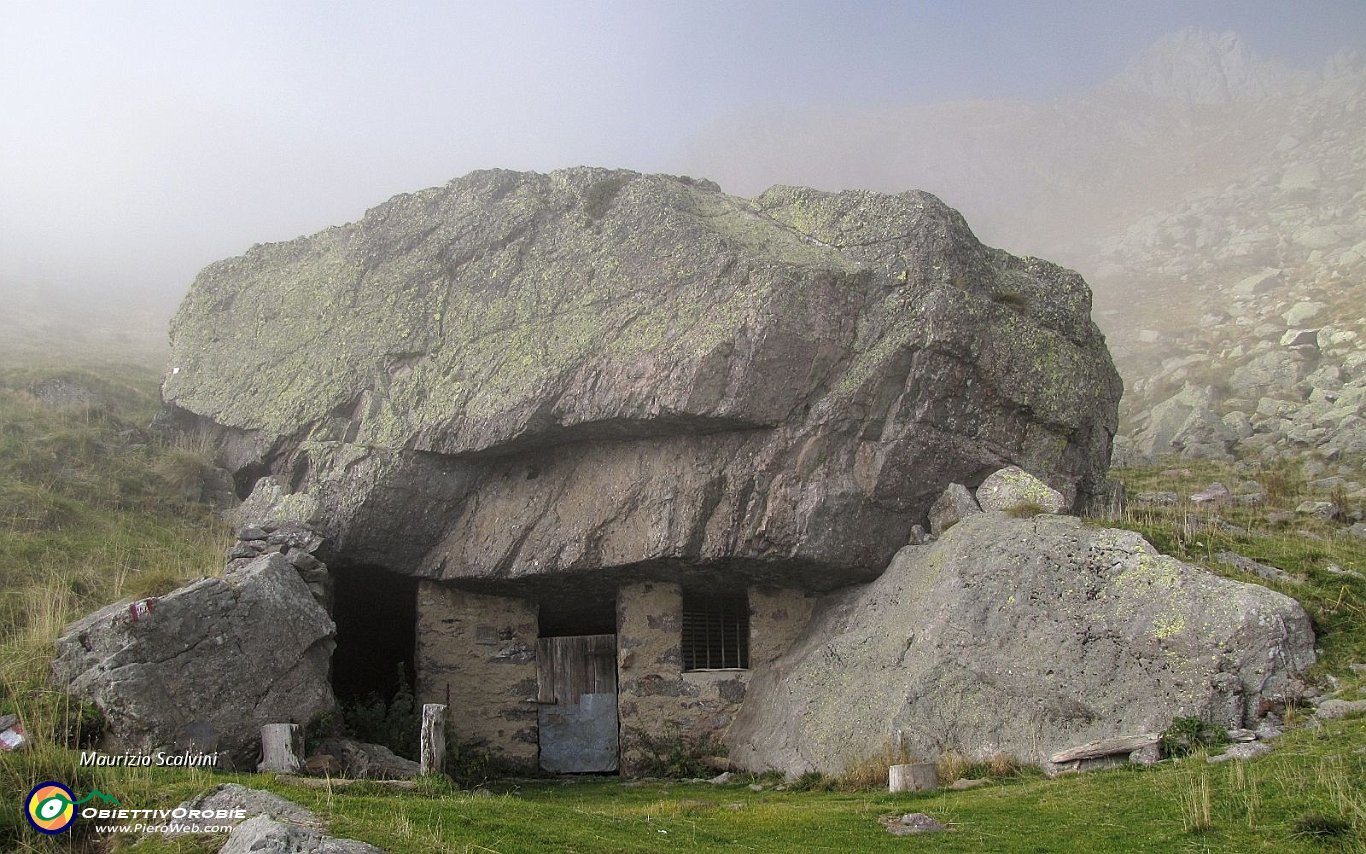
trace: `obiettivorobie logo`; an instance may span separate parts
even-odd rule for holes
[[[47,781],[36,786],[30,791],[25,801],[25,814],[30,824],[41,833],[53,835],[66,831],[75,819],[78,807],[96,798],[106,804],[120,805],[118,800],[96,789],[77,801],[73,791],[59,782]]]
[[[192,833],[226,833],[248,816],[245,808],[197,808],[184,805],[169,809],[125,809],[117,799],[96,789],[78,800],[70,788],[57,781],[48,781],[33,787],[25,800],[25,813],[30,825],[41,833],[55,835],[68,830],[76,818],[95,822],[94,833],[152,833],[169,834]],[[231,822],[231,824],[208,824],[212,822]]]

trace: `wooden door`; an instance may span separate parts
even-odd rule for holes
[[[610,772],[618,769],[619,742],[617,707],[616,635],[608,634],[541,638],[537,648],[540,760],[543,770],[560,773],[591,772]]]

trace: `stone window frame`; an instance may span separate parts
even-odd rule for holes
[[[690,590],[685,588],[682,592],[680,644],[683,673],[751,669],[750,626],[751,616],[747,590],[716,591]]]

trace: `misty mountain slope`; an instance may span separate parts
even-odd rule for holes
[[[930,190],[961,209],[986,243],[1057,259],[1083,272],[1096,291],[1096,314],[1127,383],[1123,429],[1143,455],[1179,452],[1201,457],[1250,452],[1273,456],[1318,449],[1330,453],[1366,451],[1361,396],[1366,267],[1366,73],[1357,57],[1336,56],[1319,72],[1302,71],[1260,58],[1235,35],[1185,31],[1162,38],[1110,82],[1080,95],[1042,103],[980,102],[750,116],[715,125],[690,143],[682,166],[746,193],[772,182]],[[1280,342],[1292,328],[1305,334]]]
[[[1313,448],[1333,453],[1366,451],[1366,425],[1361,420],[1366,291],[1366,80],[1360,73],[1335,77],[1297,96],[1253,102],[1227,122],[1227,132],[1257,143],[1244,147],[1237,175],[1222,182],[1193,186],[1180,200],[1142,212],[1123,230],[1096,236],[1083,250],[1105,295],[1098,320],[1111,330],[1117,356],[1126,367],[1130,393],[1126,419],[1142,454],[1159,454],[1174,448],[1199,456],[1217,456],[1238,448],[1264,453]],[[1201,426],[1172,424],[1173,407],[1156,408],[1174,396],[1208,398],[1218,418]],[[1139,328],[1123,325],[1136,318],[1119,303],[1128,293],[1148,302]],[[1189,310],[1183,316],[1163,313],[1160,294],[1180,294]]]
[[[1165,35],[1130,62],[1123,72],[1110,82],[1111,87],[1199,104],[1220,104],[1238,101],[1252,101],[1294,93],[1312,84],[1313,76],[1280,63],[1262,58],[1250,51],[1235,32],[1207,33],[1193,27]]]
[[[0,365],[27,364],[92,364],[122,362],[161,363],[168,351],[164,308],[159,301],[144,294],[96,292],[71,288],[66,289],[0,277]]]

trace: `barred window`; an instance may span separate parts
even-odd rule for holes
[[[682,658],[684,671],[749,668],[749,606],[746,592],[721,594],[684,591],[682,615]]]

